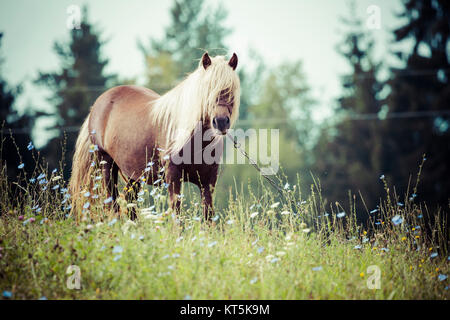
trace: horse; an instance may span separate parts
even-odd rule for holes
[[[200,59],[197,69],[187,76],[183,81],[162,96],[147,88],[131,85],[124,85],[111,88],[100,95],[92,106],[89,114],[82,125],[76,142],[69,188],[72,199],[72,211],[76,215],[80,208],[86,187],[92,184],[93,169],[92,162],[94,156],[101,164],[101,174],[109,201],[109,208],[113,208],[117,214],[120,210],[118,203],[118,173],[127,181],[125,199],[129,204],[136,200],[140,183],[154,184],[163,180],[169,192],[169,207],[176,212],[180,213],[181,197],[181,183],[190,182],[199,187],[202,199],[203,215],[208,222],[214,214],[213,195],[218,175],[219,161],[207,161],[202,157],[198,161],[198,153],[208,148],[214,147],[212,154],[216,160],[222,156],[224,137],[237,120],[239,112],[240,82],[236,71],[238,58],[235,52],[228,61],[224,56],[210,57],[206,51]],[[210,141],[202,139],[200,148],[194,148],[196,134],[203,131],[212,133]],[[134,208],[130,213],[131,220],[137,218]]]

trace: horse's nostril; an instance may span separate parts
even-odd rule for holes
[[[230,122],[230,118],[228,117],[226,117],[226,123],[228,126]]]

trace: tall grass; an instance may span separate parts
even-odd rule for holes
[[[339,203],[329,204],[322,198],[320,182],[316,180],[309,193],[303,193],[298,184],[289,185],[283,177],[279,181],[284,197],[279,197],[262,179],[257,188],[237,182],[228,195],[228,207],[216,213],[212,222],[204,222],[199,197],[188,188],[184,189],[181,214],[176,215],[168,209],[166,185],[149,186],[141,179],[141,190],[135,203],[126,203],[124,195],[128,190],[121,185],[120,216],[111,211],[101,181],[101,163],[93,162],[92,184],[82,191],[85,200],[82,211],[70,214],[70,195],[61,173],[64,167],[51,170],[42,165],[36,153],[36,164],[31,176],[24,171],[13,181],[7,178],[5,165],[0,170],[0,289],[6,297],[18,299],[72,299],[281,299],[448,299],[448,226],[441,211],[429,213],[424,205],[415,202],[419,172],[416,187],[401,200],[382,176],[386,193],[377,208],[367,210],[367,224],[359,223],[354,205],[355,197],[350,193],[350,210],[345,211]],[[71,264],[80,268],[81,289],[74,289],[67,285],[72,276],[66,272]],[[128,212],[133,206],[139,215],[136,221],[127,220]],[[372,288],[379,269],[379,289]]]

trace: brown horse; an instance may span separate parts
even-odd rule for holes
[[[134,202],[139,186],[139,180],[152,184],[158,182],[162,172],[169,191],[170,207],[178,212],[180,207],[180,193],[182,181],[188,181],[197,185],[201,191],[204,217],[208,219],[213,215],[212,194],[217,180],[219,161],[223,151],[223,138],[238,116],[240,83],[236,71],[238,59],[235,53],[228,62],[222,55],[212,58],[206,52],[201,58],[198,68],[177,86],[162,96],[149,89],[136,86],[120,86],[109,89],[97,99],[82,127],[77,140],[70,182],[70,190],[72,197],[72,212],[78,215],[83,194],[92,183],[93,168],[91,165],[94,154],[102,166],[102,177],[106,187],[109,199],[117,212],[119,207],[116,201],[118,194],[117,184],[119,171],[127,182],[127,188],[133,191],[126,193],[128,202]],[[202,137],[198,140],[196,136],[208,131],[210,139]],[[204,152],[208,149],[214,161],[203,156]],[[130,218],[135,219],[134,211]]]

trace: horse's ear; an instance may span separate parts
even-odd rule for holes
[[[228,65],[234,69],[232,70],[235,70],[237,66],[238,62],[238,58],[236,54],[234,52],[233,55],[230,60],[228,64],[230,64]]]
[[[205,52],[202,57],[202,64],[205,70],[211,65],[211,60],[207,52]]]

